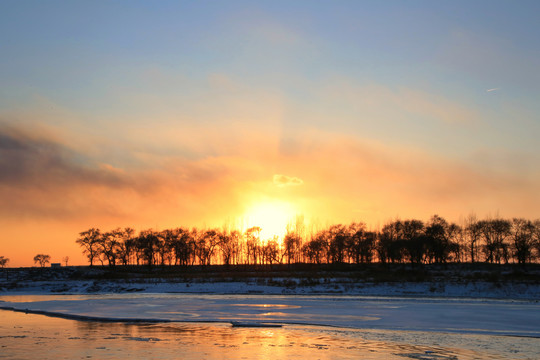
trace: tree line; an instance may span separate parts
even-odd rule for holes
[[[428,222],[414,219],[389,221],[380,230],[372,231],[362,222],[332,225],[321,230],[308,232],[301,219],[287,229],[286,234],[281,238],[275,236],[269,239],[261,239],[261,227],[252,227],[242,232],[235,229],[218,228],[204,229],[182,227],[158,231],[151,229],[141,231],[137,234],[131,227],[103,232],[95,227],[80,233],[76,241],[82,248],[91,266],[98,264],[111,266],[124,265],[226,265],[259,264],[264,265],[302,263],[327,264],[349,263],[358,264],[375,262],[425,264],[455,262],[517,263],[524,264],[540,261],[540,220],[532,221],[521,218],[507,219],[498,218],[478,220],[472,215],[461,225],[449,222],[435,214]]]
[[[48,264],[50,263],[51,257],[50,255],[46,254],[38,254],[33,258],[34,264],[41,266],[39,267],[44,267]],[[0,268],[4,268],[6,267],[10,260],[10,259],[3,256],[0,256]],[[69,257],[67,256],[66,256],[62,259],[65,266],[68,266]]]

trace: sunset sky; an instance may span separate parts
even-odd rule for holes
[[[269,235],[299,213],[311,224],[324,225],[362,220],[374,229],[395,217],[427,219],[435,213],[455,222],[468,215],[540,218],[540,1],[37,1],[5,0],[0,2],[0,255],[10,258],[10,266],[32,266],[35,253],[50,254],[54,263],[69,255],[71,264],[87,263],[75,241],[79,232],[95,226],[107,231],[118,226],[159,230],[180,226],[260,225]]]

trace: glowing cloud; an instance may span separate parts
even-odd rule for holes
[[[302,179],[285,175],[279,174],[275,174],[273,177],[273,184],[279,187],[294,186],[298,186],[303,184],[304,183]]]

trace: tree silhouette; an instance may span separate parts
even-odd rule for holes
[[[100,248],[100,252],[103,257],[108,261],[108,266],[115,266],[116,262],[119,257],[121,253],[123,248],[121,246],[124,236],[124,231],[118,228],[111,231],[103,233],[99,237],[97,241]]]
[[[195,236],[196,242],[196,254],[198,258],[201,265],[210,265],[215,250],[220,241],[220,237],[219,232],[215,229],[211,229],[204,231],[197,231]]]
[[[80,236],[76,241],[82,248],[83,246],[83,251],[87,256],[91,266],[93,266],[93,261],[94,263],[95,258],[99,256],[99,252],[100,230],[96,228],[91,228],[90,230],[84,231],[79,234]]]
[[[489,220],[483,220],[479,222],[485,243],[484,247],[484,251],[486,255],[486,262],[493,263],[495,262],[500,264],[503,259],[507,264],[509,258],[508,245],[505,240],[511,235],[511,223],[509,220],[501,219],[493,219]]]
[[[308,259],[310,263],[320,264],[324,262],[327,263],[328,261],[329,241],[327,240],[329,233],[324,230],[318,232],[310,241],[303,246],[303,250],[304,256]]]
[[[246,247],[246,254],[248,263],[257,264],[260,259],[261,255],[260,242],[260,233],[262,230],[260,227],[257,226],[249,228],[245,231]]]
[[[219,234],[220,241],[218,245],[221,251],[223,262],[224,265],[229,266],[238,255],[239,249],[239,242],[241,238],[241,233],[237,230],[230,231],[224,230]]]
[[[9,258],[3,257],[5,256],[0,256],[0,268],[2,268],[6,267],[9,262]]]
[[[122,265],[127,265],[131,263],[131,259],[135,251],[136,245],[136,240],[133,236],[135,232],[135,230],[131,228],[127,227],[120,233],[120,239],[117,246],[117,258],[121,261]]]
[[[189,260],[194,256],[194,241],[192,235],[188,229],[182,228],[178,228],[173,231],[172,246],[171,250],[174,254],[175,264],[186,265],[193,263]]]
[[[301,237],[295,232],[287,232],[283,240],[284,244],[285,250],[282,257],[287,257],[287,264],[298,262],[298,258],[300,253],[301,247]]]
[[[429,248],[430,239],[429,235],[425,234],[425,230],[423,222],[419,220],[413,219],[409,220],[397,221],[395,227],[396,228],[398,241],[394,243],[394,247],[393,251],[400,260],[404,260],[408,258],[411,263],[419,263],[423,261],[427,249],[426,244]]]
[[[361,256],[364,245],[364,235],[366,231],[366,225],[363,223],[352,223],[346,227],[345,248],[345,252],[348,260],[358,265],[361,261]]]
[[[271,265],[275,263],[279,262],[280,257],[279,254],[279,249],[278,238],[276,235],[274,238],[270,240],[262,247],[262,251],[263,263]]]
[[[45,267],[47,263],[50,263],[50,255],[42,254],[37,254],[33,259],[35,264],[39,264],[41,268],[42,267]]]
[[[452,235],[452,231],[457,231],[444,219],[437,215],[434,215],[431,219],[425,230],[425,234],[428,242],[428,255],[431,261],[438,263],[446,262],[452,249],[452,244],[451,239]]]
[[[379,237],[379,241],[376,247],[379,259],[383,263],[394,262],[398,259],[399,252],[397,244],[398,242],[398,227],[399,221],[395,221],[384,225],[380,233]]]
[[[141,231],[139,236],[137,239],[137,246],[140,256],[146,263],[150,268],[154,263],[156,250],[159,245],[159,239],[156,232],[151,229]]]
[[[174,255],[172,250],[176,235],[174,231],[169,229],[167,229],[162,231],[158,234],[159,244],[157,248],[157,252],[159,257],[159,264],[163,267],[166,263],[171,265]]]
[[[408,260],[411,264],[420,264],[425,262],[432,263],[444,263],[451,259],[450,255],[453,255],[453,259],[457,261],[461,260],[461,248],[458,240],[462,235],[462,229],[456,224],[450,224],[440,216],[434,215],[426,226],[422,221],[414,219],[410,220],[398,220],[384,225],[380,233],[371,235],[377,239],[374,248],[377,252],[379,259],[382,263],[391,262],[400,262]]]
[[[350,225],[350,230],[351,235],[347,244],[348,250],[347,250],[349,257],[353,259],[354,263],[358,264],[361,263],[372,263],[377,236],[375,232],[366,231],[366,226],[362,223],[354,223]]]
[[[470,261],[474,263],[474,262],[478,261],[479,243],[482,236],[482,224],[477,221],[475,216],[472,215],[467,218],[466,223],[464,228],[464,232],[469,242],[469,247]]]
[[[539,220],[535,220],[533,224],[534,224],[533,244],[533,246],[536,251],[536,258],[540,260],[540,218]]]
[[[429,244],[432,240],[428,235],[422,233],[420,234],[416,234],[411,238],[406,241],[403,241],[404,250],[412,264],[421,264],[429,259],[427,252]]]
[[[448,249],[450,253],[446,255],[452,255],[454,259],[447,259],[456,262],[461,262],[463,257],[464,251],[465,249],[462,243],[463,239],[463,229],[458,225],[454,223],[450,223],[449,228],[448,226],[447,231],[448,243],[449,247]]]
[[[513,240],[513,251],[516,258],[519,264],[524,264],[532,261],[534,243],[535,225],[530,220],[526,220],[521,218],[514,218],[512,221],[512,232],[511,236]]]
[[[473,216],[469,216],[461,227],[435,214],[425,223],[416,219],[390,221],[378,231],[368,231],[364,222],[331,225],[308,234],[302,218],[298,217],[295,224],[288,224],[284,238],[260,239],[261,228],[256,226],[241,232],[235,229],[200,229],[174,228],[157,232],[151,229],[140,231],[139,236],[134,236],[135,231],[131,228],[117,229],[102,233],[96,227],[80,233],[76,241],[82,248],[92,266],[96,259],[111,266],[132,264],[169,265],[251,264],[256,265],[265,264],[310,262],[314,264],[345,263],[358,264],[376,261],[383,263],[401,263],[408,262],[412,264],[459,262],[468,260],[472,262],[507,263],[512,259],[521,264],[537,261],[540,257],[540,220],[532,221],[520,218],[511,219],[488,219],[479,221]]]
[[[338,225],[334,225],[329,228],[330,237],[329,250],[329,256],[332,263],[343,263],[345,259],[349,236],[347,227],[343,225],[339,224]]]

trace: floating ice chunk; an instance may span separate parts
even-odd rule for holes
[[[232,326],[235,327],[282,327],[282,324],[272,323],[263,322],[245,321],[231,321]]]

